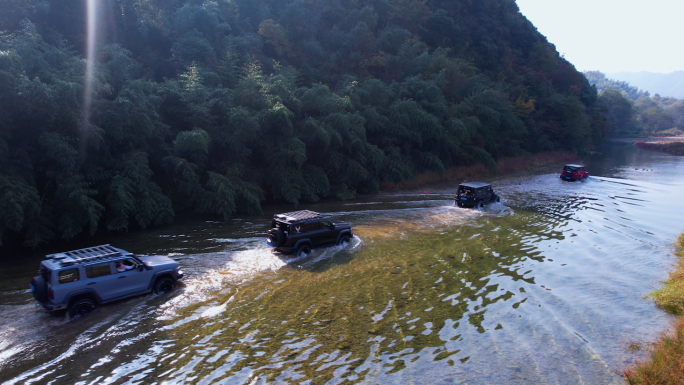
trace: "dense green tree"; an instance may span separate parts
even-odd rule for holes
[[[602,140],[605,131],[602,107],[613,131],[622,126],[627,107],[616,95],[604,92],[600,101],[595,88],[562,57],[509,0],[366,0],[362,1],[238,0],[229,2],[205,0],[99,0],[98,47],[92,79],[92,95],[86,100],[86,26],[84,2],[71,0],[7,0],[0,15],[0,99],[0,238],[35,245],[55,237],[68,238],[101,230],[139,229],[170,222],[178,210],[193,210],[228,217],[237,213],[258,214],[265,199],[301,204],[331,197],[347,199],[359,193],[375,193],[383,182],[404,182],[427,170],[443,174],[449,167],[480,162],[493,169],[497,158],[556,148],[590,149]],[[652,131],[681,122],[681,102],[657,99],[657,109],[636,103],[642,123]]]
[[[600,95],[599,99],[606,111],[606,116],[609,123],[609,132],[619,134],[627,134],[635,131],[637,123],[634,118],[634,110],[632,102],[629,99],[625,98],[621,92],[615,89],[607,89]]]

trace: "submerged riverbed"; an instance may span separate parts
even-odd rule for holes
[[[27,286],[46,250],[0,260],[0,380],[9,383],[248,383],[464,383],[622,383],[614,370],[635,357],[627,350],[628,344],[652,341],[668,325],[669,317],[643,297],[664,279],[674,260],[670,244],[684,227],[684,158],[637,150],[628,142],[610,142],[600,153],[583,158],[591,177],[584,182],[562,182],[555,172],[495,184],[503,200],[480,211],[453,207],[453,189],[442,188],[427,194],[404,193],[366,197],[353,201],[300,206],[329,214],[334,220],[352,223],[356,238],[347,246],[316,250],[311,257],[290,259],[272,253],[264,242],[270,216],[233,219],[229,222],[186,221],[170,227],[98,240],[141,254],[173,256],[187,273],[183,283],[172,295],[139,297],[104,306],[82,319],[53,318],[35,305]],[[272,209],[289,212],[291,206]]]

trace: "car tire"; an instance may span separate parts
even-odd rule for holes
[[[478,210],[479,209],[484,209],[484,203],[483,201],[479,201],[476,206]]]
[[[498,203],[501,202],[501,200],[499,196],[497,195],[496,194],[495,201],[496,202]]]
[[[305,245],[301,245],[297,250],[297,251],[296,255],[299,256],[303,255],[307,255],[311,253],[311,247],[307,244],[303,244]]]
[[[77,316],[84,316],[89,313],[93,312],[97,307],[97,303],[94,299],[90,298],[83,298],[76,301],[69,306],[68,312],[70,317],[73,318]]]
[[[157,295],[167,294],[174,290],[175,286],[174,280],[168,277],[164,277],[159,279],[156,281],[153,289],[153,293]]]
[[[461,202],[457,202],[457,206],[459,207],[463,207],[463,204]]]
[[[344,245],[342,244],[346,243],[350,242],[351,238],[347,235],[343,235],[340,239],[338,243],[338,245]]]

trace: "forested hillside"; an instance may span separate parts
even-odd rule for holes
[[[664,97],[671,97],[680,99],[684,99],[684,71],[680,70],[669,73],[656,73],[643,71],[641,72],[619,72],[606,74],[612,78],[624,80],[631,84],[648,91],[652,94],[658,94]]]
[[[97,50],[92,67],[92,94],[86,80],[88,70],[86,0],[4,0],[0,5],[0,136],[0,233],[3,239],[32,244],[104,230],[138,229],[171,222],[180,209],[230,216],[235,213],[258,214],[263,200],[279,200],[298,204],[328,197],[347,199],[359,193],[377,193],[381,182],[402,182],[428,170],[442,173],[451,166],[483,163],[494,169],[497,158],[555,149],[588,150],[603,139],[605,125],[594,89],[519,12],[514,0],[214,0],[97,0]]]
[[[627,82],[609,78],[603,73],[599,71],[585,71],[584,74],[587,78],[590,84],[595,85],[599,94],[609,89],[617,90],[621,92],[629,98],[635,101],[642,96],[650,97],[650,92],[642,90],[637,87],[631,85]]]
[[[605,74],[598,71],[589,71],[584,73],[591,84],[596,86],[599,93],[599,104],[605,113],[609,135],[626,136],[657,135],[681,135],[684,131],[684,100],[680,100],[670,97],[662,97],[656,93],[652,98],[649,93],[631,85],[626,82],[607,78]]]

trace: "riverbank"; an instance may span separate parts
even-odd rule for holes
[[[662,287],[651,295],[655,300],[657,305],[670,313],[677,314],[679,318],[674,325],[674,330],[663,334],[660,338],[650,349],[650,358],[637,363],[633,366],[619,373],[628,384],[679,384],[684,378],[684,243],[684,232],[679,236],[676,246],[676,255],[680,258],[679,263],[674,271],[670,273],[669,277]]]
[[[516,177],[526,173],[562,163],[576,162],[580,159],[578,155],[570,152],[554,151],[500,159],[496,164],[496,170],[488,169],[485,164],[479,163],[468,166],[459,166],[450,168],[442,175],[432,171],[425,172],[410,181],[399,183],[381,183],[380,188],[382,192],[390,192],[403,191],[430,186],[437,186],[448,183],[459,183],[472,180],[487,181],[501,177]]]
[[[673,155],[684,156],[684,139],[675,139],[677,140],[672,140],[653,142],[638,141],[634,144],[637,148],[645,150],[661,152]]]

